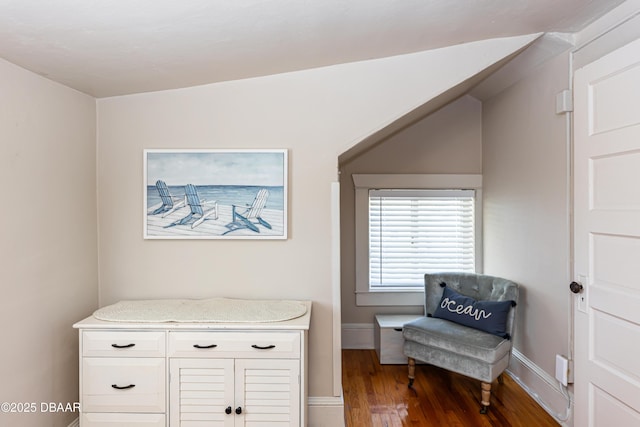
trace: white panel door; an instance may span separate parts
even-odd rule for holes
[[[236,416],[236,427],[300,427],[300,365],[299,360],[287,359],[278,360],[238,359],[235,366],[236,374],[236,407],[241,408],[241,414]]]
[[[169,405],[170,419],[170,427],[231,427],[235,426],[234,401],[234,359],[185,359],[176,358],[170,360],[170,401]]]
[[[574,89],[575,102],[574,143],[575,275],[585,288],[575,299],[575,427],[605,426],[640,426],[640,129],[640,39],[575,72]]]

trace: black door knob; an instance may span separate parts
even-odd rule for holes
[[[232,412],[232,408],[233,407],[229,406],[225,409],[225,413],[227,414],[231,414]]]
[[[583,285],[577,282],[573,281],[574,282],[571,282],[569,287],[570,287],[571,292],[576,293],[574,294],[580,293],[583,289]]]
[[[240,414],[242,413],[242,409],[241,407],[237,407],[235,411],[235,413],[239,415]]]

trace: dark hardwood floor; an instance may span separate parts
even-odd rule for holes
[[[503,426],[526,427],[559,427],[558,423],[535,402],[521,387],[505,374],[503,384],[493,382],[491,404],[487,415],[480,414],[480,382],[430,365],[416,365],[415,392],[407,387],[407,367],[402,365],[380,365],[374,350],[343,350],[342,355],[346,427],[392,427],[413,426],[436,427],[499,427]]]

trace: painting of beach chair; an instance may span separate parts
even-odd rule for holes
[[[150,208],[151,212],[149,213],[152,215],[157,215],[162,213],[162,217],[166,217],[172,213],[176,210],[185,206],[185,202],[184,198],[172,196],[165,182],[159,179],[156,183],[156,187],[158,191],[159,195],[161,199],[161,203],[154,206]]]
[[[216,201],[209,201],[201,200],[195,186],[191,184],[187,184],[185,187],[185,196],[186,202],[189,206],[191,211],[188,215],[164,227],[167,228],[179,225],[184,225],[191,222],[191,227],[192,229],[198,226],[208,219],[218,219],[218,206]],[[213,205],[209,208],[205,208],[206,205]],[[212,216],[213,214],[213,218],[208,218]]]
[[[244,211],[238,213],[238,206],[232,204],[232,222],[226,225],[229,230],[223,234],[226,234],[239,229],[248,229],[257,233],[261,232],[256,225],[261,225],[268,229],[272,229],[271,225],[261,217],[262,211],[266,204],[269,194],[268,190],[263,188],[257,194],[251,206],[247,207]]]

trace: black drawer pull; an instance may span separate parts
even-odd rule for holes
[[[114,344],[110,345],[114,348],[122,349],[126,348],[130,348],[135,346],[135,343],[132,343],[124,345]]]
[[[403,329],[401,328],[394,328],[394,331],[401,332],[402,332]]]
[[[199,349],[209,349],[217,347],[217,345],[216,344],[204,345],[194,344],[193,347]]]
[[[115,389],[121,390],[130,389],[135,387],[135,384],[130,384],[126,386],[119,386],[115,384],[112,384],[111,387]]]
[[[275,345],[262,346],[256,345],[255,344],[250,347],[257,349],[264,350],[272,349],[276,347]]]

